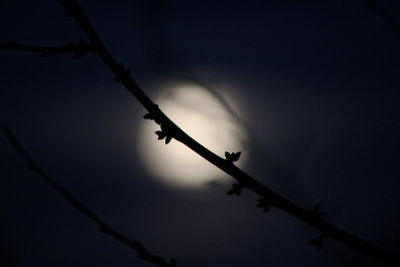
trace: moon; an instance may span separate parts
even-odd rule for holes
[[[246,134],[244,129],[216,96],[202,86],[194,84],[181,84],[163,92],[156,100],[162,111],[183,130],[201,144],[219,156],[224,157],[225,151],[232,152],[242,151],[242,155],[237,165],[242,166],[245,162],[246,154],[243,150],[246,138]],[[152,121],[146,120],[142,124],[139,130],[139,154],[146,168],[158,181],[171,186],[183,188],[200,188],[214,182],[225,182],[229,177],[216,167],[198,155],[186,146],[174,139],[166,146],[164,140],[159,141],[154,133],[160,127]]]

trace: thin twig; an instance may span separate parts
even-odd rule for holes
[[[158,266],[167,267],[172,267],[176,266],[175,258],[169,262],[163,258],[152,253],[147,249],[138,241],[129,239],[120,233],[118,232],[82,203],[54,179],[47,174],[43,169],[30,155],[17,139],[9,128],[3,125],[2,130],[4,134],[15,149],[24,159],[29,165],[29,169],[39,175],[45,182],[62,196],[74,207],[93,221],[97,223],[101,231],[107,234],[133,249],[142,260],[150,262]]]
[[[5,44],[0,44],[0,50],[22,51],[27,52],[32,52],[39,53],[43,57],[59,54],[74,54],[73,58],[78,59],[82,57],[85,53],[91,52],[92,49],[90,45],[82,40],[78,43],[68,43],[62,46],[39,46],[19,44],[15,42],[9,42]]]

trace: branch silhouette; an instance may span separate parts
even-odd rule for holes
[[[176,262],[174,258],[169,262],[163,258],[154,254],[147,249],[138,241],[129,239],[117,231],[82,203],[53,178],[47,174],[44,170],[30,155],[17,139],[11,130],[7,127],[3,125],[2,129],[3,133],[8,139],[11,144],[15,149],[24,159],[29,165],[29,169],[41,177],[43,181],[51,187],[65,199],[70,204],[93,221],[98,224],[100,231],[111,236],[115,239],[126,245],[135,251],[140,259],[154,264],[161,267],[176,267]]]
[[[74,54],[73,59],[79,59],[87,53],[91,51],[91,47],[84,40],[80,40],[79,43],[74,43],[70,42],[63,46],[41,46],[27,45],[19,44],[15,42],[9,42],[6,44],[0,44],[0,50],[6,50],[23,51],[40,53],[42,57],[52,56],[51,55],[70,53]]]
[[[221,158],[209,150],[193,139],[182,130],[162,112],[160,108],[147,96],[130,74],[130,70],[116,60],[109,52],[96,32],[83,8],[74,0],[58,0],[64,7],[66,12],[65,15],[74,19],[85,33],[90,41],[89,51],[98,55],[115,76],[114,81],[121,82],[146,109],[148,113],[144,115],[144,119],[152,120],[160,126],[161,130],[156,132],[158,139],[165,139],[166,145],[173,139],[182,143],[214,165],[237,180],[237,181],[228,192],[229,195],[240,195],[242,190],[246,189],[252,191],[261,197],[256,206],[266,212],[273,208],[277,208],[284,211],[319,231],[319,236],[309,241],[310,245],[315,246],[317,250],[321,249],[325,240],[328,239],[334,240],[346,246],[350,249],[358,253],[370,256],[387,264],[387,265],[400,266],[400,261],[399,256],[388,252],[356,236],[344,231],[324,220],[324,213],[320,211],[320,205],[316,204],[312,209],[306,209],[299,206],[262,184],[233,164],[239,159],[240,153],[225,153],[226,158]],[[27,49],[26,51],[42,52]],[[8,50],[18,50],[12,48]]]

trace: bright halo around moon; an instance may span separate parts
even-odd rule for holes
[[[156,101],[165,114],[189,135],[201,144],[219,156],[224,157],[225,151],[234,152],[242,151],[241,159],[236,164],[242,167],[247,154],[243,150],[246,137],[245,131],[233,116],[219,99],[202,86],[190,84],[177,86],[163,93]],[[210,183],[226,181],[228,176],[216,167],[179,142],[174,139],[167,145],[162,141],[158,140],[154,132],[160,130],[160,126],[147,119],[141,126],[139,134],[139,146],[140,154],[148,170],[160,181],[180,188],[198,188]]]

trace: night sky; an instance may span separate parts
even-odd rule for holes
[[[320,202],[329,222],[390,251],[400,253],[400,171],[399,167],[400,69],[400,36],[386,20],[361,0],[296,1],[292,0],[251,1],[169,0],[101,1],[81,0],[95,27],[114,57],[132,69],[132,74],[145,92],[155,98],[162,85],[177,81],[189,81],[201,84],[222,95],[228,95],[237,106],[232,107],[249,132],[249,139],[242,153],[249,158],[244,170],[275,191],[306,208]],[[146,111],[121,84],[113,82],[113,73],[93,54],[74,61],[71,55],[58,55],[42,58],[36,53],[0,51],[0,124],[7,124],[45,170],[108,223],[128,237],[140,241],[153,252],[167,258],[176,257],[179,266],[379,266],[378,262],[352,252],[341,244],[328,240],[319,253],[306,243],[319,233],[290,215],[274,209],[266,215],[256,208],[257,195],[245,190],[240,197],[225,195],[231,184],[211,184],[200,190],[172,188],[154,179],[144,167],[138,151],[138,131]],[[70,205],[28,168],[27,164],[2,135],[0,141],[0,237],[0,266],[152,266],[140,260],[131,249],[99,231],[98,226]],[[34,45],[61,45],[87,38],[76,23],[65,16],[62,6],[55,0],[17,0],[0,2],[0,43],[11,41]],[[395,21],[400,22],[400,2],[393,0],[377,1]]]

